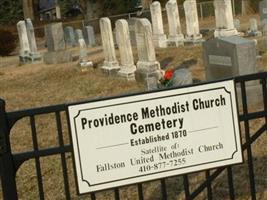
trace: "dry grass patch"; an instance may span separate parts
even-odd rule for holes
[[[144,91],[146,86],[133,82],[128,82],[121,79],[107,76],[103,74],[99,68],[93,68],[86,72],[81,72],[76,62],[54,65],[36,64],[19,66],[17,56],[5,58],[0,58],[0,97],[6,100],[8,111],[80,101]],[[201,46],[185,47],[162,49],[157,49],[157,59],[164,64],[164,69],[175,68],[179,68],[186,60],[196,60],[194,64],[189,66],[189,69],[192,73],[194,79],[205,80],[204,68],[202,58],[202,51]],[[42,178],[44,184],[45,198],[53,200],[64,199],[64,190],[61,157],[59,155],[41,158]],[[265,200],[267,184],[266,180],[267,176],[266,168],[267,162],[266,135],[262,135],[253,146],[254,163],[256,179],[256,184],[258,195],[258,199]],[[30,160],[23,164],[19,170],[17,176],[19,195],[19,199],[38,199],[38,188],[35,167],[35,160]],[[59,145],[57,128],[55,121],[55,114],[35,116],[39,148],[45,148],[54,147]],[[12,151],[17,152],[33,150],[32,137],[29,118],[25,118],[16,123],[12,130],[11,135]],[[245,164],[233,167],[234,177],[234,183],[236,190],[237,200],[249,199],[243,194],[249,194],[249,187],[247,165]],[[183,180],[181,176],[166,179],[166,188],[169,199],[174,200],[184,200]],[[212,183],[214,199],[229,199],[228,194],[227,173],[224,172]],[[162,199],[161,189],[159,180],[143,184],[145,199],[150,200]],[[67,162],[71,199],[91,199],[88,195],[77,197],[76,191],[72,161],[70,153],[66,153],[65,157]],[[138,199],[137,186],[135,185],[120,188],[120,195],[121,199],[134,200]],[[190,189],[192,190],[205,180],[205,172],[188,175],[191,185]],[[103,54],[100,47],[91,48],[89,52],[94,63],[102,64],[103,59]],[[66,113],[61,113],[63,137],[65,145],[70,143],[66,117]],[[114,193],[111,189],[109,191],[96,193],[97,199],[114,199]],[[263,124],[265,119],[260,119],[249,122],[253,133]],[[263,55],[262,59],[259,62],[259,70],[266,71],[267,56]],[[197,199],[207,199],[207,193],[205,189]],[[212,17],[210,21],[204,22],[207,27],[212,23]],[[137,57],[136,49],[132,49],[136,59]],[[78,51],[75,48],[71,51]],[[245,137],[242,134],[243,142]]]

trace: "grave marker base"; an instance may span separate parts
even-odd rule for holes
[[[135,81],[135,74],[136,68],[134,65],[131,67],[121,67],[123,68],[119,71],[118,72],[118,76],[121,78],[125,79],[129,81]]]
[[[163,48],[167,48],[167,38],[165,34],[160,34],[162,35],[153,35],[153,42],[155,46],[156,47]]]
[[[184,37],[181,33],[181,35],[173,36],[169,36],[167,43],[168,43],[168,46],[173,47],[183,46],[184,44]]]
[[[71,62],[72,60],[72,53],[69,51],[65,51],[65,50],[63,51],[47,52],[44,54],[44,62],[47,64],[55,64]]]
[[[217,37],[225,37],[234,36],[238,36],[241,34],[235,29],[216,29],[214,33],[214,37],[216,38]]]

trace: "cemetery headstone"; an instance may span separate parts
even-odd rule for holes
[[[170,0],[166,3],[166,7],[168,22],[169,30],[168,41],[168,45],[173,46],[179,46],[184,44],[184,36],[182,33],[180,21],[178,6],[176,0]]]
[[[265,36],[267,36],[267,20],[263,20],[261,24],[262,28],[262,34]]]
[[[103,49],[105,58],[102,68],[102,70],[106,73],[110,75],[115,74],[120,70],[120,66],[119,65],[116,57],[115,50],[113,35],[112,30],[111,23],[109,18],[105,17],[100,19],[100,27],[102,42]]]
[[[161,71],[159,62],[156,59],[155,50],[152,37],[152,30],[151,25],[148,19],[143,18],[136,21],[136,36],[137,46],[138,56],[137,69],[135,74],[136,76],[136,80],[138,81],[142,81],[146,82],[147,78],[150,77],[155,77],[158,81],[161,77]]]
[[[17,24],[17,28],[19,37],[20,45],[20,60],[23,61],[25,57],[26,58],[29,55],[30,51],[30,46],[27,34],[26,24],[25,21],[19,21]]]
[[[37,48],[36,39],[34,31],[34,29],[31,19],[27,18],[25,22],[26,22],[27,35],[29,40],[30,50],[30,58],[31,62],[38,62],[42,60],[42,56],[41,55],[38,51]]]
[[[80,54],[79,58],[80,58],[79,64],[82,69],[82,71],[85,71],[89,68],[87,67],[92,67],[93,65],[92,61],[89,61],[87,53],[87,46],[84,40],[85,39],[79,39],[78,42],[79,42],[80,50]]]
[[[49,51],[44,54],[44,62],[47,64],[53,64],[69,62],[72,60],[72,56],[71,52],[66,50],[66,46],[64,38],[64,33],[62,23],[53,23],[45,26],[45,32],[46,42],[48,50]]]
[[[248,21],[250,21],[250,28],[247,34],[249,35],[247,36],[262,36],[262,34],[258,29],[257,19],[256,18],[252,18]]]
[[[163,25],[162,15],[161,6],[160,2],[156,1],[154,1],[150,6],[151,17],[152,21],[153,37],[153,39],[155,47],[166,48],[167,46],[167,38],[164,32]]]
[[[84,38],[88,47],[92,47],[96,45],[96,42],[94,28],[91,26],[85,26],[84,29]]]
[[[216,24],[216,28],[214,33],[214,37],[226,37],[230,36],[237,35],[239,34],[237,30],[234,26],[232,9],[231,0],[214,0],[215,14]]]
[[[123,19],[116,21],[116,38],[117,38],[120,55],[121,68],[119,72],[118,70],[118,75],[128,80],[135,80],[135,75],[136,67],[134,64],[134,62],[132,50],[130,39],[130,35],[127,21]]]
[[[240,30],[241,25],[240,24],[240,20],[238,19],[234,19],[234,27],[238,30]]]
[[[84,39],[83,33],[81,29],[76,29],[75,32],[75,37],[78,44],[79,39]]]
[[[33,53],[37,53],[37,47],[36,40],[35,36],[34,29],[31,19],[30,20],[29,18],[25,20],[26,24],[27,34],[29,40],[30,50]]]
[[[240,75],[250,74],[256,72],[256,49],[255,42],[251,40],[245,39],[241,37],[235,36],[230,36],[232,37],[217,38],[209,40],[203,43],[204,58],[204,62],[206,69],[206,80],[214,80],[232,77]]]
[[[260,19],[262,20],[267,19],[267,0],[262,0],[264,1],[259,2],[259,7]]]
[[[198,42],[202,42],[202,36],[200,33],[199,28],[199,24],[198,17],[196,0],[186,0],[183,5],[184,6],[186,22],[186,41],[195,43]]]
[[[42,60],[41,54],[37,52],[37,48],[35,36],[34,32],[34,28],[30,19],[25,20],[27,21],[19,21],[17,24],[17,28],[19,37],[20,45],[20,53],[19,57],[20,61],[20,64],[32,63],[39,62]]]
[[[235,76],[250,74],[257,72],[256,67],[256,46],[255,41],[236,36],[230,36],[232,37],[217,38],[208,41],[203,44],[204,54],[204,61],[206,69],[206,80],[215,80],[234,77]],[[257,104],[262,98],[262,86],[258,82],[254,81],[246,82],[247,102],[249,106]],[[236,88],[238,97],[241,103],[242,101],[241,90],[238,84]]]
[[[137,19],[138,21],[138,18],[133,17],[127,20],[130,34],[131,45],[134,46],[136,46],[136,41],[135,28],[135,24]]]
[[[64,28],[64,34],[65,40],[67,45],[73,47],[77,45],[77,44],[75,36],[74,28],[70,26],[68,26]]]

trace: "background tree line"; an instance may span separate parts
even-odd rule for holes
[[[97,18],[104,16],[130,12],[134,10],[137,4],[140,3],[145,8],[149,8],[150,3],[154,0],[58,0],[62,13],[62,17],[66,14],[73,4],[79,5],[81,9],[82,15],[81,17],[84,17],[88,19]],[[0,24],[15,23],[19,20],[23,19],[23,7],[22,0],[0,0]],[[249,0],[250,7],[253,11],[257,12],[258,8],[258,5],[261,0]],[[33,9],[37,20],[38,18],[38,4],[39,0],[33,0]],[[242,0],[235,0],[236,6],[240,6]],[[168,0],[158,0],[164,5]],[[178,4],[182,4],[185,0],[177,0]],[[197,0],[197,2],[202,2],[209,1],[211,0]]]

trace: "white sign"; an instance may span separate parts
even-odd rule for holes
[[[207,169],[233,164],[242,163],[242,155],[234,82],[229,80],[212,84],[208,84],[171,90],[98,101],[69,106],[69,114],[78,186],[80,194],[125,185]]]

